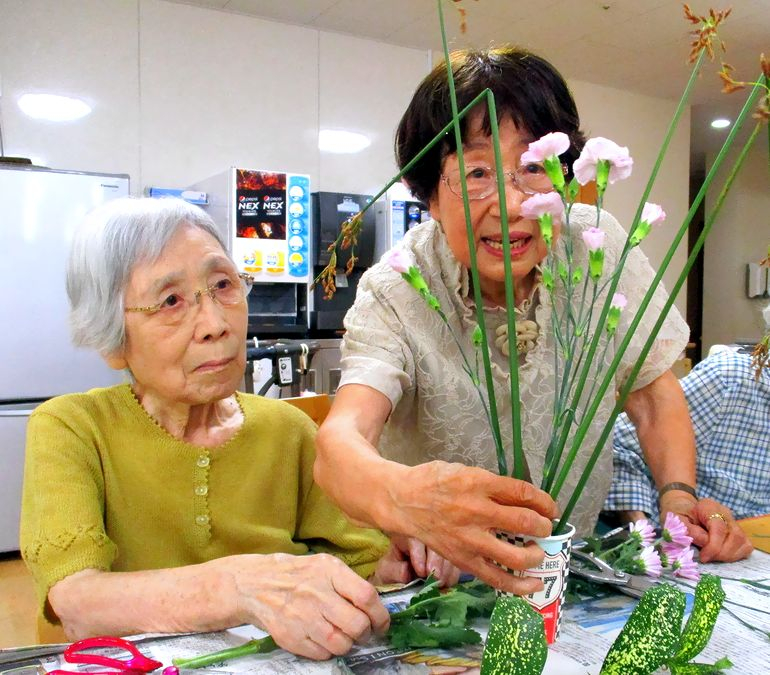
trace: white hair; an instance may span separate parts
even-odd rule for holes
[[[769,304],[762,310],[762,314],[766,329],[770,330],[770,304]]]
[[[163,250],[181,226],[186,225],[200,228],[215,238],[226,252],[227,248],[221,233],[209,215],[199,208],[180,199],[172,198],[157,199],[128,197],[112,200],[90,212],[76,232],[72,244],[66,271],[66,288],[70,304],[70,325],[73,342],[78,346],[92,347],[105,357],[121,349],[125,342],[124,293],[133,269],[137,263],[146,262],[151,264],[159,258]]]

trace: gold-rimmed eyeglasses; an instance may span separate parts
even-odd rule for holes
[[[553,191],[553,185],[542,164],[531,162],[520,165],[515,170],[503,172],[522,193],[529,194],[543,193]],[[465,168],[465,176],[469,200],[480,200],[488,197],[497,192],[497,180],[495,168],[486,165],[468,164]],[[462,187],[461,174],[459,168],[450,171],[440,177],[454,195],[462,198]],[[566,176],[567,170],[567,165],[562,163],[562,171]]]
[[[214,301],[223,306],[233,306],[243,302],[248,295],[254,283],[254,278],[250,275],[242,273],[239,274],[222,274],[221,277],[205,288],[190,293],[174,292],[170,293],[159,303],[147,306],[125,307],[125,312],[139,312],[162,317],[166,323],[172,324],[183,323],[188,317],[195,306],[199,304],[202,295],[206,294]]]

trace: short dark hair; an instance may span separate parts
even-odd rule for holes
[[[546,60],[524,49],[508,45],[497,48],[461,50],[449,54],[454,77],[458,107],[460,111],[487,87],[491,90],[495,98],[499,121],[509,116],[518,128],[526,130],[536,138],[550,132],[560,131],[570,136],[571,146],[561,157],[570,167],[579,154],[585,142],[574,100],[562,75]],[[452,118],[446,63],[442,62],[419,85],[397,128],[395,143],[396,162],[401,170]],[[426,203],[433,197],[440,179],[443,159],[456,151],[455,134],[451,131],[403,177],[414,196]],[[484,118],[481,126],[487,134],[491,133],[487,105],[482,101]],[[461,120],[461,131],[464,139],[468,124],[468,115]]]

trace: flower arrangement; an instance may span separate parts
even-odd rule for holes
[[[520,161],[528,170],[542,172],[549,178],[554,189],[544,194],[535,194],[521,204],[522,217],[537,219],[549,252],[541,267],[541,285],[551,297],[553,337],[564,365],[563,370],[556,366],[552,433],[540,486],[556,499],[561,492],[579,453],[588,453],[588,460],[554,530],[554,535],[566,530],[566,525],[621,412],[644,361],[715,220],[748,151],[770,116],[770,62],[762,55],[760,77],[754,83],[734,80],[730,65],[723,65],[720,75],[728,91],[750,88],[749,96],[704,181],[633,318],[626,318],[627,328],[609,364],[605,362],[608,344],[617,330],[627,299],[616,290],[628,255],[666,217],[662,207],[647,201],[660,167],[705,58],[722,46],[717,30],[731,11],[711,11],[705,16],[697,16],[685,5],[685,18],[694,25],[690,57],[692,73],[669,126],[614,270],[605,269],[604,233],[598,220],[607,186],[630,176],[634,162],[627,149],[603,137],[590,138],[572,167],[574,177],[568,184],[559,156],[570,147],[566,134],[550,133],[530,144]],[[525,457],[521,434],[519,397],[518,352],[538,337],[528,325],[518,326],[515,312],[507,311],[507,329],[494,340],[508,356],[510,377],[512,448],[503,447],[491,374],[488,336],[486,330],[471,225],[467,222],[471,280],[477,314],[477,327],[473,335],[474,354],[465,353],[456,335],[452,335],[460,350],[464,369],[477,388],[493,435],[499,473],[521,479],[525,478]],[[613,409],[607,419],[596,419],[600,403],[611,385],[621,360],[675,252],[742,127],[759,99],[755,127],[738,155],[698,239],[618,396]],[[483,91],[462,110],[458,110],[446,38],[441,0],[437,0],[453,115],[453,119],[372,200],[373,204],[449,132],[455,135],[465,213],[469,214],[468,179],[465,173],[460,121],[480,104],[487,105],[495,157],[498,196],[501,204],[506,202],[495,101],[490,90]],[[596,181],[596,225],[581,234],[589,255],[585,268],[576,260],[570,234],[570,215],[581,186]],[[392,251],[387,260],[438,314],[449,328],[448,319],[413,261],[400,250]],[[507,307],[514,308],[507,211],[504,207],[500,214]],[[356,246],[363,211],[346,222],[329,251]],[[336,272],[332,262],[314,282],[323,284],[327,294],[332,294]],[[601,431],[592,449],[583,447],[590,426],[601,425]],[[572,300],[559,312],[553,298],[558,291]],[[557,227],[566,234],[556,238]]]

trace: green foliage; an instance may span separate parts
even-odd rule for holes
[[[663,665],[667,666],[673,675],[718,674],[733,664],[725,657],[713,664],[688,663],[701,652],[710,639],[725,596],[719,577],[705,573],[696,587],[693,609],[683,630],[681,626],[685,604],[685,596],[682,591],[668,584],[661,584],[652,588],[645,593],[607,654],[601,671],[602,675],[648,675]]]
[[[541,675],[548,655],[542,616],[533,610],[526,601],[519,597],[504,596],[499,598],[493,611],[488,635],[482,659],[481,675]]]
[[[449,625],[428,624],[418,620],[412,620],[391,625],[388,635],[389,640],[392,646],[399,649],[422,648],[449,648],[469,644],[479,644],[481,640],[481,635],[473,629]]]
[[[669,667],[672,675],[720,675],[727,669],[731,668],[733,665],[731,661],[725,657],[713,664],[695,663],[677,664],[671,664]]]
[[[710,640],[716,620],[725,598],[725,593],[721,586],[721,580],[716,575],[704,574],[696,587],[693,609],[682,633],[678,649],[672,663],[682,664],[686,663],[699,654]]]
[[[454,647],[464,644],[477,644],[481,642],[481,635],[466,626],[467,620],[476,617],[488,617],[492,612],[496,599],[494,590],[482,582],[473,581],[458,585],[444,593],[439,592],[438,583],[432,576],[427,579],[424,588],[413,596],[408,607],[391,615],[391,622],[388,637],[392,645],[397,648],[438,647]]]
[[[642,597],[606,656],[601,671],[601,675],[648,675],[672,658],[678,646],[685,605],[685,594],[670,584],[660,584],[648,590]]]

